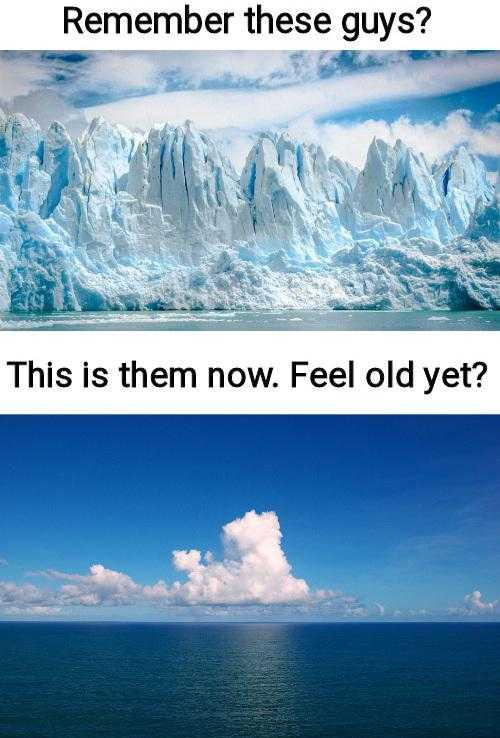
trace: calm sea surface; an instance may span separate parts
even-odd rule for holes
[[[0,735],[4,738],[465,738],[498,738],[500,731],[500,624],[376,624],[294,625],[50,624],[4,624],[0,624]]]
[[[0,330],[183,330],[188,331],[221,330],[385,330],[500,330],[500,311],[484,312],[433,312],[333,311],[329,310],[301,311],[288,310],[282,311],[225,312],[220,311],[174,312],[152,312],[148,311],[126,312],[69,313],[14,315],[10,313],[0,313]]]

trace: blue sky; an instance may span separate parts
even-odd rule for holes
[[[498,419],[494,418],[400,417],[291,417],[18,417],[0,419],[3,513],[0,519],[0,609],[3,617],[50,617],[104,619],[211,619],[492,618],[499,618],[500,520]],[[208,581],[225,581],[215,598],[208,592]],[[211,551],[214,559],[199,559],[192,551]],[[224,540],[221,544],[221,528],[229,523]],[[102,565],[102,569],[88,572],[91,565]],[[277,516],[259,517],[268,510]]]
[[[295,137],[322,142],[326,150],[361,167],[370,141],[374,134],[393,142],[399,137],[434,160],[463,143],[484,159],[490,171],[495,172],[500,151],[500,52],[286,52],[111,52],[0,52],[1,105],[38,117],[45,126],[55,117],[76,133],[97,113],[134,129],[147,130],[151,125],[167,121],[180,125],[187,117],[222,140],[237,167],[241,166],[254,137],[262,130],[289,130]]]

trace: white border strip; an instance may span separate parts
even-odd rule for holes
[[[263,10],[277,15],[284,12],[295,15],[301,12],[309,13],[313,17],[320,13],[328,13],[333,19],[333,30],[327,34],[316,32],[301,33],[297,32],[249,35],[243,13],[250,6],[255,8],[258,3],[232,2],[225,5],[218,0],[195,0],[189,4],[192,10],[204,15],[210,12],[233,12],[229,34],[202,32],[190,35],[141,34],[85,33],[81,35],[76,32],[64,34],[64,6],[76,6],[85,13],[127,12],[135,16],[142,12],[183,12],[186,3],[178,0],[145,0],[144,5],[136,0],[106,1],[51,0],[45,3],[38,0],[19,0],[15,2],[3,2],[0,14],[0,48],[16,50],[119,50],[197,50],[344,49],[435,50],[498,49],[500,20],[500,4],[487,0],[476,0],[474,4],[453,2],[449,0],[433,0],[412,3],[407,0],[346,2],[305,3],[295,0],[282,1],[266,0],[260,3]],[[381,35],[364,34],[356,41],[345,41],[340,22],[345,13],[367,13],[368,27],[372,26],[374,12],[383,13],[389,18],[391,14],[413,13],[418,20],[416,31],[409,33],[393,31],[385,42],[379,40]],[[432,12],[421,33],[421,21],[425,19],[425,13],[416,11],[427,6]]]
[[[496,332],[138,332],[5,332],[0,337],[0,406],[3,413],[89,414],[128,413],[159,414],[410,414],[500,414],[500,343]],[[129,362],[134,359],[145,368],[182,366],[197,369],[197,389],[166,388],[122,389],[117,370],[122,361]],[[30,361],[39,366],[69,367],[74,379],[71,388],[13,389],[13,369],[6,366],[6,361]],[[278,388],[263,389],[239,388],[207,389],[208,366],[222,367],[225,371],[233,367],[274,367]],[[355,362],[355,388],[312,387],[308,380],[301,380],[295,389],[290,389],[291,361],[308,361],[310,368],[346,366],[349,359]],[[446,388],[439,382],[431,395],[426,395],[422,367],[459,367],[466,361],[470,366],[480,360],[489,366],[479,389],[476,385],[477,367],[471,374],[473,387]],[[415,388],[369,388],[364,381],[365,371],[374,366],[384,367],[390,359],[398,367],[408,366],[410,360],[414,360]],[[80,378],[84,361],[91,366],[109,368],[111,380],[106,388],[82,389]]]

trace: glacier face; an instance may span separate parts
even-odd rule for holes
[[[319,308],[329,306],[336,309],[496,309],[500,308],[499,202],[481,161],[462,147],[434,166],[399,140],[393,147],[380,140],[373,140],[362,172],[334,157],[328,157],[320,146],[295,141],[287,135],[262,134],[250,151],[240,176],[215,142],[189,122],[181,127],[155,127],[144,137],[96,118],[81,137],[73,141],[61,124],[54,122],[46,132],[25,115],[0,113],[0,309],[21,312],[62,310]]]

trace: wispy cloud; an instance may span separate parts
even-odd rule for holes
[[[370,69],[317,80],[306,84],[296,84],[276,89],[213,89],[181,90],[142,97],[140,106],[132,98],[89,108],[88,115],[102,114],[109,119],[132,127],[145,128],[166,120],[180,124],[190,117],[201,127],[222,129],[231,127],[252,130],[290,124],[305,116],[318,118],[365,107],[375,102],[441,95],[495,82],[500,79],[500,54],[495,52],[472,56],[462,55],[449,58],[412,61],[402,65]]]
[[[422,533],[403,540],[396,546],[393,552],[394,563],[399,571],[419,571],[437,566],[442,567],[465,557],[469,558],[481,551],[482,558],[488,555],[496,556],[497,546],[500,532],[499,511],[499,498],[496,484],[492,481],[491,488],[477,493],[471,498],[469,494],[466,504],[461,503],[447,510],[446,519],[439,530],[435,528],[429,533]]]
[[[40,57],[24,56],[0,56],[0,78],[1,82],[0,93],[0,99],[8,100],[34,92],[51,82],[52,72],[43,63]]]
[[[1,97],[20,111],[37,118],[44,127],[54,118],[68,125],[73,136],[81,132],[86,120],[98,115],[131,128],[145,131],[155,124],[181,124],[190,119],[224,143],[235,165],[240,168],[253,141],[261,130],[289,130],[294,136],[321,143],[327,152],[362,167],[370,141],[375,135],[393,143],[399,137],[431,159],[440,158],[457,145],[466,143],[475,154],[493,158],[500,153],[500,125],[496,108],[480,122],[467,110],[456,110],[443,117],[416,122],[405,115],[394,121],[369,115],[371,105],[449,94],[500,81],[500,52],[475,54],[433,52],[417,58],[410,52],[293,52],[289,51],[251,52],[247,51],[209,52],[114,52],[37,52],[0,54]],[[346,121],[346,114],[364,118]]]
[[[307,83],[296,76],[293,83],[273,89],[263,86],[215,89],[194,88],[152,94],[141,97],[141,105],[134,97],[86,109],[87,116],[102,115],[110,120],[143,130],[167,120],[174,124],[182,124],[187,119],[193,119],[199,127],[208,130],[225,144],[235,165],[240,169],[253,139],[262,130],[286,130],[299,138],[320,142],[329,154],[333,154],[359,167],[363,165],[370,142],[375,135],[393,143],[400,137],[431,160],[441,157],[459,144],[467,144],[475,154],[497,157],[500,153],[500,124],[493,113],[481,123],[474,122],[470,110],[455,110],[439,121],[414,122],[404,115],[393,122],[368,117],[360,121],[335,122],[336,115],[369,109],[371,104],[383,101],[394,103],[403,99],[447,94],[500,80],[500,54],[493,53],[473,56],[458,55],[420,60],[405,59],[373,67],[373,59],[367,69],[359,59],[355,70],[323,79],[318,72],[319,58],[305,65]],[[264,80],[269,78],[261,69]]]
[[[339,75],[348,70],[402,63],[411,58],[410,52],[275,51],[217,51],[163,52],[97,51],[93,52],[0,52],[1,67],[7,83],[1,93],[5,98],[50,86],[75,100],[94,94],[114,98],[141,93],[165,92],[174,89],[197,89],[205,87],[232,87],[273,88],[314,81],[325,76]],[[17,84],[8,85],[9,80],[18,80]]]

